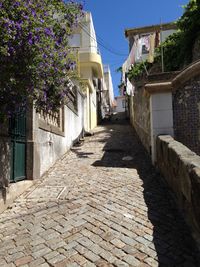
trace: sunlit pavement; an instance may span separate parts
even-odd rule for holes
[[[37,185],[33,187],[19,198],[10,208],[0,215],[0,266],[57,266],[129,266],[152,267],[156,266],[163,267],[186,267],[200,266],[198,262],[198,253],[189,230],[177,209],[170,192],[157,171],[153,168],[147,155],[130,126],[125,123],[101,126],[97,128],[93,137],[87,137],[83,145],[75,147],[60,160],[50,170]]]

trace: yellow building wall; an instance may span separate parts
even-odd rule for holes
[[[95,106],[94,105],[91,99],[91,130],[93,130],[97,125],[97,107]]]

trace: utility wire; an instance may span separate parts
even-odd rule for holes
[[[101,42],[103,45],[104,43],[104,47],[105,46],[116,53],[123,56],[127,56],[127,54],[122,53],[114,49],[110,44],[106,43],[102,37],[96,33],[95,34]],[[84,28],[84,24],[81,23],[81,24]]]
[[[80,26],[83,31],[90,37],[94,40],[101,46],[111,53],[116,55],[118,56],[122,56],[120,57],[124,56],[122,57],[127,56],[129,55],[125,54],[118,53],[114,51],[108,47],[106,46],[101,42],[97,40],[92,36],[91,35],[85,28],[84,25],[83,26],[80,22],[79,24]]]

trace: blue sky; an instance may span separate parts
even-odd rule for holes
[[[128,43],[124,35],[124,30],[127,28],[132,28],[155,24],[159,24],[161,19],[164,24],[178,19],[182,15],[183,11],[182,5],[188,4],[189,0],[122,0],[124,1],[116,0],[84,0],[85,4],[84,9],[92,13],[94,25],[98,41],[104,46],[99,45],[104,65],[105,64],[109,64],[111,70],[115,95],[118,95],[118,85],[120,82],[120,74],[115,71],[118,67],[120,67],[127,57],[128,51]]]

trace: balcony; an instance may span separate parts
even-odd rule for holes
[[[81,48],[79,52],[79,57],[80,67],[90,67],[94,70],[97,77],[98,78],[102,78],[103,76],[103,70],[101,56],[98,52],[98,50],[95,51],[95,49],[88,48]]]

